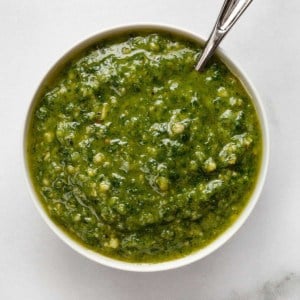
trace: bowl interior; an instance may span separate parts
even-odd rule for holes
[[[49,217],[45,211],[40,201],[30,178],[26,152],[27,146],[27,138],[32,114],[34,109],[46,83],[53,78],[67,61],[78,54],[84,49],[101,40],[124,33],[139,31],[148,31],[165,32],[177,35],[201,44],[205,43],[203,39],[192,33],[173,27],[163,25],[143,24],[124,26],[106,30],[87,39],[78,44],[65,54],[50,70],[45,76],[41,82],[34,96],[27,113],[23,135],[23,156],[25,175],[30,194],[38,210],[45,221],[56,234],[73,249],[84,256],[94,261],[117,269],[145,272],[166,270],[175,268],[189,264],[202,258],[213,252],[227,241],[243,224],[253,209],[257,201],[262,189],[266,175],[269,156],[269,139],[266,116],[259,96],[252,83],[239,66],[235,63],[220,49],[217,52],[218,57],[224,62],[231,71],[241,82],[248,93],[251,97],[257,112],[262,132],[262,156],[260,170],[254,190],[246,206],[236,221],[215,240],[205,247],[187,256],[174,260],[157,263],[129,263],[109,258],[86,248],[75,241],[59,228]]]

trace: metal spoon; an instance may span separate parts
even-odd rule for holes
[[[197,64],[195,68],[196,70],[202,72],[206,64],[211,57],[222,40],[232,27],[253,0],[225,0],[220,12],[216,23],[206,44]]]

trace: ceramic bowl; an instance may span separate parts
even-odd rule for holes
[[[216,239],[207,246],[184,257],[170,261],[155,263],[131,263],[121,261],[104,256],[85,247],[74,240],[52,221],[44,209],[34,188],[30,177],[26,153],[26,146],[29,124],[35,105],[38,100],[43,87],[50,77],[55,76],[62,65],[72,57],[91,45],[106,38],[128,32],[135,32],[147,30],[162,32],[166,32],[184,37],[189,40],[204,44],[204,40],[196,34],[177,28],[169,26],[156,24],[135,24],[108,29],[94,35],[76,45],[61,58],[57,62],[49,71],[45,76],[38,87],[29,107],[24,125],[23,142],[23,159],[26,178],[31,196],[37,209],[44,220],[57,235],[60,238],[73,249],[82,255],[96,262],[106,266],[129,271],[146,272],[166,270],[177,268],[202,259],[219,248],[235,234],[244,223],[249,216],[258,200],[263,187],[267,171],[269,155],[269,138],[267,121],[262,102],[254,86],[243,70],[225,54],[224,50],[218,49],[217,55],[240,80],[252,98],[254,104],[258,115],[262,131],[263,150],[260,170],[255,188],[245,208],[235,222],[224,232]]]

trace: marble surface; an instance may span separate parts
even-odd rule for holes
[[[113,270],[96,264],[74,252],[59,240],[50,230],[38,214],[27,192],[21,167],[21,134],[25,111],[41,78],[56,59],[76,42],[106,27],[135,22],[154,22],[167,23],[195,31],[203,36],[207,36],[223,0],[190,0],[180,1],[136,0],[120,1],[114,0],[32,1],[0,0],[0,154],[0,299],[126,299],[227,299],[285,299],[300,299],[300,123],[299,119],[300,107],[299,91],[300,65],[300,36],[298,32],[300,9],[300,0],[268,0],[254,1],[247,13],[224,41],[222,46],[232,58],[241,64],[255,84],[263,99],[269,119],[271,138],[271,160],[265,187],[255,210],[241,230],[223,247],[205,259],[180,269],[152,274],[139,274]]]

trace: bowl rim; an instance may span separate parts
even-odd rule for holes
[[[58,70],[70,57],[96,42],[112,36],[132,31],[140,31],[147,30],[170,33],[204,44],[204,39],[194,32],[171,25],[156,23],[136,23],[127,25],[121,25],[102,30],[84,39],[77,43],[58,59],[48,70],[40,82],[31,100],[25,116],[22,134],[22,159],[23,171],[27,187],[34,204],[42,218],[46,223],[58,237],[74,250],[89,259],[105,266],[125,271],[146,272],[150,272],[168,270],[182,267],[199,260],[207,256],[215,251],[227,242],[241,227],[254,209],[262,190],[266,178],[269,160],[269,151],[270,147],[269,132],[267,118],[262,101],[256,89],[246,74],[239,65],[231,60],[223,50],[219,48],[216,52],[217,56],[221,59],[235,76],[237,76],[250,96],[256,109],[262,132],[262,155],[260,169],[257,179],[256,185],[249,199],[247,204],[235,222],[230,226],[213,241],[205,247],[195,251],[181,258],[163,262],[153,263],[135,263],[122,261],[108,257],[87,248],[73,239],[52,221],[46,212],[33,185],[30,174],[27,157],[27,135],[33,110],[38,100],[38,96],[48,78]]]

